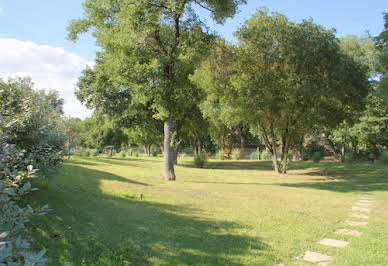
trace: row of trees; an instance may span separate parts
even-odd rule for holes
[[[242,148],[248,136],[258,138],[271,154],[275,170],[279,173],[286,173],[289,150],[299,145],[306,134],[325,130],[337,143],[348,144],[348,128],[369,119],[358,117],[374,112],[376,106],[380,113],[384,104],[378,78],[386,73],[374,65],[381,65],[380,58],[386,51],[384,35],[379,38],[379,51],[371,38],[363,39],[349,38],[341,40],[335,37],[335,31],[325,29],[309,20],[295,23],[278,13],[269,14],[266,9],[261,9],[235,33],[239,43],[231,45],[209,31],[195,13],[200,8],[208,10],[216,22],[221,23],[235,14],[239,5],[246,1],[230,0],[226,1],[196,0],[176,1],[170,0],[148,1],[95,1],[85,0],[84,5],[85,17],[71,22],[69,29],[69,39],[77,40],[79,34],[91,29],[101,49],[97,54],[95,67],[85,69],[78,83],[77,97],[98,115],[105,114],[128,134],[141,139],[159,139],[163,131],[164,170],[163,175],[166,180],[175,180],[174,161],[179,145],[190,143],[199,149],[210,140],[223,147],[237,131]],[[380,140],[373,145],[378,149],[382,145]],[[380,137],[380,131],[375,136]]]

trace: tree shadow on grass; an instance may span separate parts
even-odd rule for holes
[[[363,185],[370,191],[388,191],[388,167],[384,165],[364,164],[356,164],[358,163],[350,164],[329,163],[311,164],[310,162],[310,166],[314,166],[316,170],[303,173],[304,175],[319,176],[325,177],[324,179],[316,180],[318,179],[312,180],[316,182],[290,183],[282,183],[281,186],[304,188],[310,188],[322,190],[326,190],[340,192],[352,192],[360,190],[356,185]],[[298,164],[293,164],[290,170],[301,169],[309,169],[307,163]]]
[[[128,263],[136,265],[191,265],[195,264],[208,265],[242,265],[247,254],[257,258],[259,265],[261,260],[275,262],[278,259],[273,256],[271,250],[257,237],[252,237],[237,233],[239,229],[246,230],[243,225],[231,222],[203,218],[200,214],[201,210],[194,209],[189,206],[180,206],[113,196],[103,193],[100,189],[100,180],[106,179],[128,182],[125,178],[119,177],[112,174],[85,168],[80,165],[65,165],[64,173],[55,180],[51,180],[42,187],[40,192],[34,195],[30,200],[35,205],[39,205],[49,202],[53,211],[46,216],[35,218],[31,225],[32,229],[29,234],[37,249],[47,249],[48,265],[124,265]],[[81,193],[74,188],[80,185],[91,188]],[[61,186],[51,183],[61,181]],[[97,193],[89,193],[92,189]]]
[[[149,184],[133,180],[126,178],[107,172],[101,171],[85,168],[85,166],[89,166],[91,164],[78,161],[72,161],[68,163],[67,163],[64,169],[65,173],[71,173],[81,178],[81,179],[86,176],[91,176],[91,178],[84,178],[85,185],[88,185],[95,182],[95,180],[108,180],[117,181],[125,183],[129,183],[144,186],[149,186]]]
[[[273,170],[272,162],[270,161],[236,161],[227,160],[223,161],[207,161],[203,169],[229,170],[261,170],[268,171]],[[193,162],[190,162],[186,161],[178,165],[185,167],[192,168],[196,168]]]

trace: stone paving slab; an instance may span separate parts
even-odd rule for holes
[[[334,257],[326,255],[320,253],[308,251],[307,250],[304,256],[303,255],[303,260],[313,263],[326,262],[332,261]]]
[[[355,236],[359,236],[363,233],[356,230],[344,229],[339,229],[335,231],[335,233],[345,235]]]
[[[350,216],[356,218],[368,219],[370,217],[364,214],[355,213],[351,213]]]
[[[372,205],[369,203],[360,202],[356,202],[356,205],[361,206],[363,206],[368,207]]]
[[[361,199],[357,202],[366,203],[371,203],[374,201],[369,200]]]
[[[317,243],[324,245],[334,247],[338,247],[343,248],[345,247],[350,243],[347,241],[338,240],[326,238],[321,240]]]
[[[368,224],[368,222],[362,221],[363,222],[357,221],[347,221],[349,220],[345,221],[345,224],[352,226],[367,226]]]
[[[370,212],[370,208],[367,208],[354,206],[352,207],[352,211],[356,211],[365,212],[369,213]]]

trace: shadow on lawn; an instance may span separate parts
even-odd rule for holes
[[[376,191],[381,190],[388,191],[388,167],[383,165],[367,164],[346,164],[330,162],[316,163],[301,161],[303,162],[292,162],[289,167],[289,174],[286,176],[279,175],[279,179],[284,179],[285,182],[271,184],[275,185],[300,188],[309,188],[341,192],[353,192],[358,190],[356,185],[362,184],[368,187],[370,191]],[[242,170],[252,170],[265,171],[273,175],[272,161],[211,161],[206,164],[206,169]],[[298,182],[288,182],[288,179],[292,178],[294,170],[298,171],[298,175],[309,176],[313,177],[310,181]],[[225,182],[208,182],[211,183],[218,183],[236,185],[264,185],[261,183]],[[187,162],[181,166],[194,168],[193,163]],[[203,180],[198,183],[206,183]]]
[[[326,177],[326,181],[322,179],[314,180],[316,182],[290,183],[283,183],[279,185],[284,186],[302,188],[309,188],[334,191],[339,192],[351,192],[358,191],[357,185],[363,185],[367,187],[369,191],[388,191],[388,167],[383,165],[365,164],[356,164],[358,163],[350,164],[328,163],[313,164],[311,163],[302,162],[293,164],[289,169],[303,169],[315,168],[315,171],[310,171],[304,174],[306,175]]]
[[[30,235],[34,242],[34,246],[41,249],[47,249],[48,265],[126,265],[127,262],[136,265],[162,264],[167,265],[190,265],[194,264],[211,265],[238,265],[242,263],[238,257],[250,254],[276,262],[268,246],[264,245],[259,238],[251,237],[242,234],[232,233],[241,228],[245,230],[244,226],[230,222],[206,219],[197,214],[201,211],[187,206],[170,205],[113,196],[105,194],[100,190],[100,180],[106,179],[139,184],[139,182],[133,181],[104,172],[89,169],[73,164],[66,164],[63,170],[63,175],[54,180],[50,180],[32,199],[34,205],[39,205],[48,201],[53,211],[46,216],[36,218],[32,224],[33,229]],[[82,193],[74,188],[79,185],[91,188]],[[55,181],[61,181],[60,186],[49,183]]]
[[[272,162],[270,161],[236,161],[226,160],[224,161],[208,161],[205,165],[204,169],[228,170],[260,170],[269,171],[273,170]],[[181,166],[191,168],[196,168],[193,162],[189,162],[185,161],[185,162],[178,164]]]

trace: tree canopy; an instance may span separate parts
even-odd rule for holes
[[[246,0],[227,0],[223,1],[207,0],[186,0],[182,1],[166,0],[141,0],[137,1],[129,0],[101,0],[97,1],[87,0],[83,3],[85,16],[80,19],[73,20],[69,28],[69,39],[76,40],[79,34],[83,33],[93,27],[93,34],[102,50],[98,53],[94,73],[98,79],[104,79],[103,86],[96,81],[96,86],[87,87],[80,87],[82,98],[85,102],[92,100],[97,103],[96,96],[102,97],[107,102],[112,99],[130,107],[132,103],[139,103],[144,104],[152,110],[156,118],[164,121],[164,156],[165,162],[163,175],[166,180],[176,180],[173,165],[173,149],[171,141],[174,130],[173,125],[175,121],[183,119],[187,106],[192,107],[191,96],[196,94],[197,88],[189,82],[188,77],[194,70],[195,65],[206,51],[207,44],[213,38],[206,27],[199,19],[195,12],[196,8],[202,8],[210,12],[212,17],[217,23],[221,23],[236,13],[239,4],[244,4]],[[125,112],[122,110],[117,113]],[[111,106],[115,105],[106,103]]]

